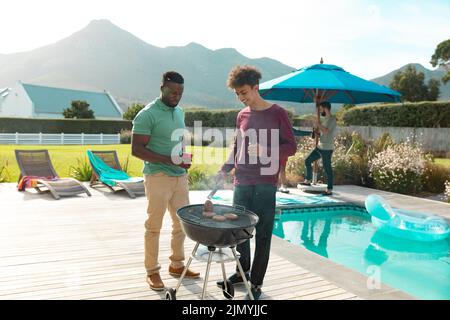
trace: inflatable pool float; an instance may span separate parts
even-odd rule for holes
[[[381,196],[375,195],[369,195],[365,201],[365,205],[366,209],[371,216],[372,223],[379,231],[401,238],[419,241],[426,241],[428,242],[442,240],[448,237],[450,233],[450,229],[447,223],[443,218],[425,213],[414,211],[398,209],[393,209]]]
[[[434,260],[445,259],[448,255],[450,248],[450,243],[446,240],[435,241],[431,243],[422,241],[411,241],[410,239],[406,239],[393,236],[377,230],[373,235],[368,246],[365,251],[365,258],[371,263],[375,263],[379,265],[389,260],[391,261],[420,260]]]

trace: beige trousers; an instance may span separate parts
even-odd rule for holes
[[[172,228],[170,245],[171,251],[170,259],[172,267],[176,268],[183,267],[185,258],[184,249],[184,245],[185,235],[181,227],[180,221],[176,214],[177,209],[181,207],[189,204],[189,197],[188,180],[187,175],[176,177],[169,176],[163,173],[159,173],[151,175],[145,175],[144,178],[146,196],[148,200],[148,209],[147,207],[148,218],[145,223],[145,267],[148,275],[158,273],[161,267],[158,261],[160,232],[162,225],[165,212],[168,208],[172,221]],[[163,247],[167,247],[168,243],[164,240]]]

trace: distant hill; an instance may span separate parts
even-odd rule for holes
[[[381,77],[376,78],[371,80],[377,83],[382,85],[389,86],[393,79],[395,74],[399,71],[403,71],[410,65],[414,66],[418,72],[423,72],[425,76],[425,82],[427,83],[429,79],[433,78],[434,79],[439,80],[441,84],[440,89],[441,93],[438,100],[450,100],[450,82],[445,85],[440,81],[444,75],[446,71],[440,68],[434,70],[430,70],[426,68],[420,64],[416,63],[410,63],[412,64],[407,64],[398,69],[391,72]]]
[[[0,87],[10,86],[19,80],[23,82],[81,89],[98,90],[106,89],[117,99],[124,109],[133,101],[147,102],[158,96],[162,72],[175,69],[185,77],[185,93],[182,101],[183,105],[206,106],[210,108],[218,108],[239,106],[239,102],[231,91],[226,88],[226,79],[229,71],[235,64],[252,64],[261,70],[265,80],[280,76],[295,69],[269,58],[253,59],[247,58],[234,49],[228,48],[211,50],[193,42],[186,46],[161,48],[148,44],[126,31],[119,28],[107,20],[95,20],[82,30],[56,43],[27,52],[4,55],[0,55]]]

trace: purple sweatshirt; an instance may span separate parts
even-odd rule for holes
[[[296,142],[293,134],[292,127],[289,121],[287,112],[276,103],[269,108],[261,111],[255,111],[247,107],[240,111],[237,117],[236,124],[236,136],[233,150],[230,154],[226,163],[222,166],[221,171],[228,172],[235,168],[235,177],[234,184],[237,185],[277,184],[281,161],[296,153]],[[249,156],[248,151],[249,142],[258,143],[263,152],[259,157],[253,156]]]

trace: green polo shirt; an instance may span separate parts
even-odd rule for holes
[[[167,106],[158,98],[146,106],[138,113],[133,121],[133,126],[132,133],[151,136],[149,143],[146,146],[146,148],[156,153],[167,156],[171,156],[173,149],[178,155],[181,148],[182,135],[178,134],[173,137],[173,131],[182,132],[176,129],[185,129],[185,121],[184,111],[179,107],[172,108]],[[186,169],[170,164],[144,161],[144,166],[143,173],[146,174],[164,173],[170,176],[180,176],[186,174]]]

